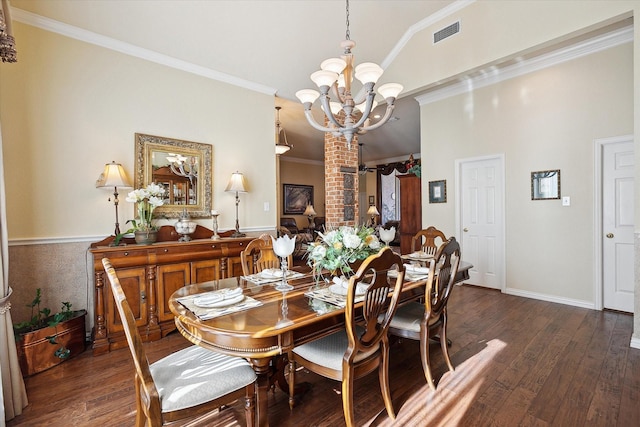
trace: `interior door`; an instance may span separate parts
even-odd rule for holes
[[[461,161],[460,166],[460,204],[461,248],[464,260],[473,264],[473,268],[469,272],[470,278],[469,283],[497,289],[503,289],[504,273],[504,205],[503,201],[504,177],[504,166],[501,156],[483,159]]]
[[[603,306],[607,308],[629,312],[634,312],[634,268],[633,264],[634,254],[633,232],[634,228],[634,152],[633,141],[626,141],[603,145],[602,164],[603,235],[602,239],[603,261]]]

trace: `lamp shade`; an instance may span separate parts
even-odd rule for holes
[[[308,216],[315,216],[317,215],[313,207],[314,206],[310,204],[308,205],[307,205],[303,215]]]
[[[232,174],[225,191],[230,192],[247,192],[248,187],[245,179],[242,173],[236,172]]]
[[[110,187],[127,188],[132,188],[129,180],[124,169],[121,164],[112,161],[111,163],[105,165],[105,167],[102,173],[96,182],[96,188]]]
[[[377,209],[375,205],[371,205],[368,210],[367,213],[367,215],[372,215],[370,216],[376,215],[380,215],[378,210]]]

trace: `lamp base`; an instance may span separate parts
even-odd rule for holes
[[[236,238],[240,237],[244,237],[247,235],[244,233],[239,232],[235,232],[229,237]]]

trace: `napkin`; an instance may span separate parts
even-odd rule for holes
[[[200,296],[194,298],[194,303],[201,305],[207,305],[222,301],[226,299],[231,299],[237,297],[243,293],[242,288],[236,288],[231,290],[224,289],[219,291],[209,292]]]
[[[341,285],[344,289],[348,288],[348,280],[343,276],[339,276],[341,277],[334,276],[332,280],[334,284]]]
[[[404,264],[405,268],[406,271],[411,273],[424,274],[428,274],[429,272],[429,268],[427,267],[422,267],[410,264]]]
[[[280,269],[268,268],[270,269],[264,269],[260,274],[264,277],[281,278],[282,276],[282,270]]]

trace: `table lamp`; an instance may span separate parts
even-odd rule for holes
[[[235,231],[230,237],[243,237],[246,235],[240,232],[238,215],[239,195],[240,192],[244,193],[248,191],[246,181],[244,178],[243,174],[236,171],[236,172],[232,174],[228,184],[225,191],[230,192],[235,192],[236,217]]]
[[[114,191],[113,193],[114,197],[115,213],[115,228],[114,235],[117,236],[120,232],[118,216],[118,206],[119,202],[118,195],[118,188],[122,189],[125,188],[132,188],[129,180],[124,169],[121,164],[112,161],[111,163],[106,164],[102,173],[96,182],[96,188],[109,188],[113,187]]]
[[[366,215],[370,215],[370,224],[371,226],[375,226],[375,216],[379,216],[380,215],[375,205],[371,205],[368,210]]]
[[[312,204],[308,204],[310,205],[307,205],[303,215],[307,216],[309,221],[309,229],[312,230],[315,228],[314,217],[317,215],[314,209]]]

